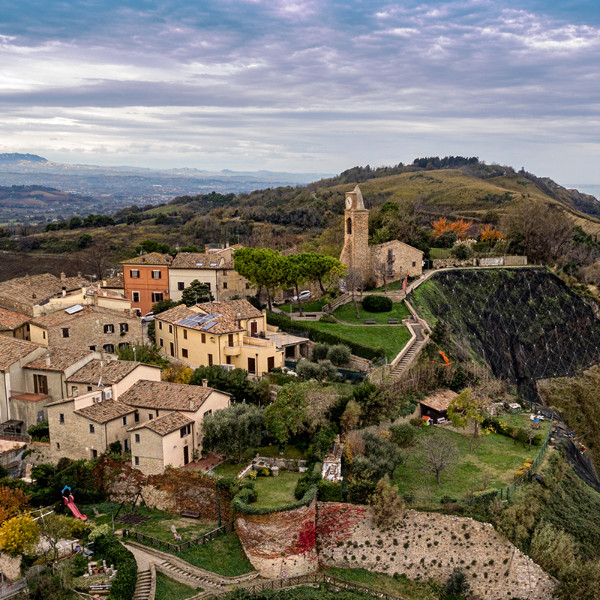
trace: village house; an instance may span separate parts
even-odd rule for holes
[[[179,305],[156,316],[156,337],[158,345],[167,356],[175,358],[193,367],[219,365],[229,368],[242,368],[252,375],[260,376],[274,368],[283,366],[285,356],[299,357],[302,351],[306,354],[307,339],[280,333],[276,333],[268,330],[265,314],[245,300],[236,300],[228,302],[209,302],[189,307]]]
[[[69,293],[90,285],[88,281],[81,277],[67,277],[62,273],[60,278],[48,273],[36,275],[29,275],[0,282],[0,307],[33,317],[44,314],[46,307],[52,298],[59,298]]]
[[[377,245],[369,246],[369,212],[365,207],[363,197],[358,184],[353,191],[346,193],[345,206],[345,239],[340,261],[350,269],[358,271],[362,276],[365,283],[369,282],[375,287],[405,278],[406,276],[415,277],[422,275],[423,252],[403,242],[396,240]]]
[[[97,306],[90,306],[74,305],[64,310],[60,310],[47,315],[33,318],[30,323],[30,337],[32,341],[47,346],[63,346],[102,351],[113,354],[119,348],[142,343],[142,324],[139,318],[130,311],[115,311]]]
[[[448,389],[440,390],[427,396],[427,397],[420,401],[420,411],[421,417],[429,421],[429,424],[436,424],[446,422],[447,418],[447,411],[450,405],[458,395],[457,393]]]
[[[196,280],[207,285],[216,301],[226,301],[236,297],[242,297],[254,294],[255,290],[251,288],[247,280],[239,275],[234,269],[233,252],[242,246],[228,246],[222,249],[214,249],[208,248],[205,253],[191,253],[183,252],[176,255],[169,269],[169,286],[171,299],[177,301],[181,300],[183,290]]]
[[[31,317],[27,315],[3,308],[0,308],[0,334],[25,340],[29,340],[29,327],[28,322]]]
[[[125,297],[131,301],[131,307],[141,315],[149,313],[155,303],[170,299],[169,284],[169,268],[173,257],[154,252],[123,261],[122,261],[123,269],[123,281]]]
[[[130,428],[131,439],[132,465],[147,474],[161,473],[168,464],[174,467],[184,466],[198,456],[202,447],[201,425],[205,416],[230,405],[230,395],[208,387],[205,380],[203,386],[197,386],[165,382],[147,381],[139,381],[119,398],[122,402],[138,409],[140,424]]]

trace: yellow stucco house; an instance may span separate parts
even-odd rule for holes
[[[308,340],[268,330],[265,314],[245,300],[234,300],[229,302],[216,302],[199,304],[191,307],[180,305],[156,316],[156,342],[168,357],[176,358],[192,367],[218,365],[231,368],[241,368],[247,370],[250,375],[260,376],[274,368],[284,366],[284,357],[297,358]]]

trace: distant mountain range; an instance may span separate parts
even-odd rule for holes
[[[261,171],[249,172],[226,170],[218,172],[189,168],[159,170],[126,166],[108,167],[88,165],[54,163],[39,155],[16,153],[0,153],[0,185],[9,189],[13,186],[25,186],[35,195],[35,186],[66,194],[64,203],[58,202],[49,207],[48,217],[65,217],[93,212],[111,213],[133,204],[141,206],[166,202],[177,196],[202,194],[214,191],[222,193],[239,193],[274,187],[303,185],[319,179],[327,175],[318,173],[296,173]],[[36,222],[44,217],[43,205],[19,194],[23,201],[20,206],[16,198],[11,198],[10,207],[0,201],[0,222]],[[74,197],[83,200],[72,203]]]

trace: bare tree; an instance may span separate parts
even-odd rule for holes
[[[357,319],[360,319],[360,315],[356,298],[356,291],[363,288],[362,287],[364,284],[364,280],[362,274],[357,270],[353,268],[349,268],[346,274],[345,281],[345,285],[346,291],[350,291],[352,295],[352,299],[354,306]]]
[[[385,293],[387,293],[387,282],[388,278],[389,268],[388,262],[379,257],[375,265],[375,271],[380,277],[382,279]]]
[[[458,448],[455,442],[445,437],[438,435],[429,435],[420,444],[420,450],[419,457],[422,468],[435,474],[437,486],[440,484],[440,476],[442,471],[455,463],[458,456]]]

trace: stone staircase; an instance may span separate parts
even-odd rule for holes
[[[180,581],[185,582],[192,587],[197,588],[203,588],[203,590],[210,590],[214,592],[224,587],[222,581],[219,580],[217,576],[213,577],[208,577],[203,575],[192,569],[184,569],[167,560],[160,562],[155,563],[157,570],[174,579]]]
[[[153,600],[152,587],[152,576],[150,570],[146,570],[144,571],[138,571],[136,586],[134,595],[132,600]]]
[[[409,322],[415,334],[415,337],[410,347],[398,363],[392,368],[391,375],[392,380],[398,379],[411,363],[418,355],[424,345],[427,341],[423,331],[423,325],[415,319],[410,319]]]

